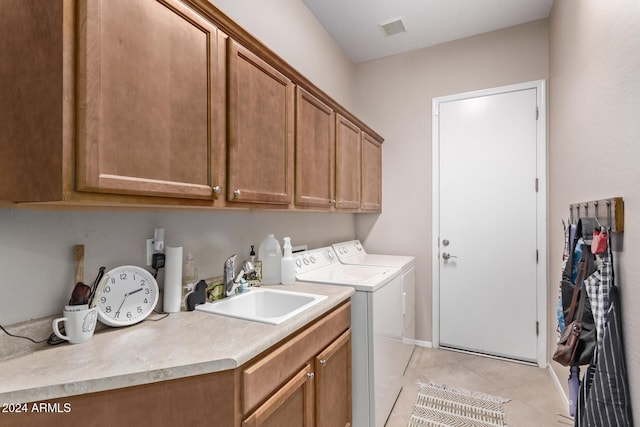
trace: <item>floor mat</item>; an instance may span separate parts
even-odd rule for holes
[[[426,426],[433,427],[495,427],[506,426],[505,414],[503,404],[511,400],[478,392],[472,392],[454,387],[429,383],[425,384],[420,383],[412,415],[409,421],[409,427],[422,427]]]

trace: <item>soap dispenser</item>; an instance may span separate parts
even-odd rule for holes
[[[284,255],[281,261],[281,283],[284,285],[292,285],[295,281],[295,262],[292,254],[292,250],[291,241],[290,237],[284,237]]]

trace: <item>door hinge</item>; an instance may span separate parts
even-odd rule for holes
[[[538,264],[539,260],[539,252],[536,248],[536,264]]]
[[[536,120],[540,119],[539,118],[539,109],[537,105],[536,107]]]
[[[537,178],[535,178],[535,191],[538,192],[539,190],[539,179]]]
[[[539,336],[539,323],[540,322],[536,321],[536,336]]]

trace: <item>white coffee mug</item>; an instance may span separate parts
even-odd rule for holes
[[[63,311],[63,317],[54,319],[52,325],[55,335],[62,339],[67,340],[72,344],[78,344],[89,340],[92,336],[95,329],[97,318],[97,307],[91,308],[86,305],[66,305]],[[59,323],[64,322],[64,328],[66,335],[62,334],[59,329]]]

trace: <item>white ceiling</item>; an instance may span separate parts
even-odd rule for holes
[[[354,63],[358,63],[454,40],[547,17],[554,0],[302,0]],[[387,37],[378,24],[398,17],[402,17],[407,31]]]

